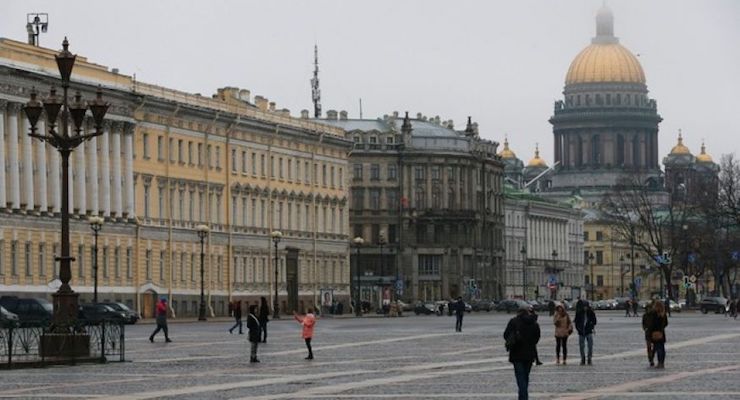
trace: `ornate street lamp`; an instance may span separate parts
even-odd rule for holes
[[[525,246],[522,246],[520,252],[522,255],[522,265],[523,269],[522,273],[523,291],[523,300],[527,301],[526,300],[526,272],[527,262],[526,258],[527,254],[527,250]]]
[[[362,311],[360,301],[360,292],[361,288],[360,281],[360,249],[364,242],[364,238],[357,236],[352,241],[356,248],[356,258],[355,262],[356,272],[356,279],[355,302],[355,313],[358,317],[362,316]]]
[[[93,297],[93,303],[98,303],[98,235],[104,223],[104,218],[97,216],[93,216],[88,219],[91,228],[94,233],[93,261],[94,292]]]
[[[273,314],[273,319],[280,319],[279,312],[278,289],[278,276],[279,268],[278,263],[279,259],[278,250],[278,244],[281,240],[283,235],[281,231],[274,231],[271,233],[271,237],[274,244],[274,264],[275,268],[274,273],[275,278],[274,283]]]
[[[77,317],[78,299],[79,295],[73,291],[69,283],[71,279],[71,262],[75,260],[70,254],[69,215],[69,157],[72,151],[82,143],[103,133],[102,124],[109,105],[102,98],[102,90],[98,88],[96,100],[89,102],[84,102],[79,91],[77,91],[71,104],[68,97],[70,79],[76,56],[68,50],[69,43],[66,37],[62,44],[63,50],[55,56],[61,79],[63,94],[60,99],[56,94],[56,89],[52,86],[49,96],[42,102],[37,99],[38,93],[32,88],[29,102],[23,107],[31,129],[30,136],[50,144],[60,153],[62,170],[61,195],[61,255],[55,259],[60,262],[60,287],[54,295],[54,314],[52,331],[56,333],[70,333]],[[89,108],[91,112],[95,128],[93,133],[83,133],[83,122]],[[37,133],[37,124],[44,110],[46,115],[48,131]],[[71,135],[69,131],[70,118],[75,127]],[[61,110],[61,127],[56,127]]]
[[[206,321],[206,305],[204,293],[204,263],[205,255],[204,248],[205,238],[209,235],[210,228],[206,225],[201,224],[195,227],[201,244],[200,259],[200,297],[199,312],[198,321]]]

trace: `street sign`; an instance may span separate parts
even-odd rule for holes
[[[643,278],[639,277],[640,276],[636,277],[634,283],[636,288],[639,289],[641,287],[642,279]]]
[[[404,285],[403,280],[399,279],[395,281],[395,289],[398,291],[403,291],[404,287]]]

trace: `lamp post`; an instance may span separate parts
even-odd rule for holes
[[[362,316],[362,311],[360,301],[360,292],[361,288],[360,281],[360,249],[364,242],[363,238],[358,236],[353,239],[354,244],[356,249],[356,258],[355,262],[356,276],[355,304],[355,313],[358,317]]]
[[[552,300],[556,300],[557,298],[558,291],[560,282],[559,281],[559,270],[557,267],[557,260],[558,254],[557,250],[553,250],[551,254],[553,261],[553,270],[555,273],[557,281],[555,283],[555,289],[553,292],[551,289],[551,296],[553,296]]]
[[[94,286],[93,303],[98,303],[98,236],[99,232],[102,228],[104,221],[103,217],[93,216],[88,219],[90,226],[94,233],[93,261],[93,268]]]
[[[274,231],[271,233],[271,237],[274,244],[274,268],[275,266],[274,275],[274,287],[273,310],[273,319],[280,319],[279,312],[278,289],[279,258],[278,255],[278,244],[281,240],[283,235],[281,231]]]
[[[588,257],[590,266],[590,281],[591,295],[589,299],[589,300],[593,301],[594,299],[595,284],[594,283],[594,274],[593,269],[595,261],[594,253],[590,252]]]
[[[197,226],[196,227],[197,233],[200,240],[201,247],[200,256],[200,299],[198,319],[200,321],[206,321],[206,307],[204,291],[204,262],[205,256],[204,247],[205,239],[208,235],[210,230],[208,226],[202,224]]]
[[[383,301],[385,281],[384,269],[383,250],[383,246],[387,243],[384,232],[380,231],[378,239],[379,254],[380,274],[380,294],[379,299],[381,308],[384,306]]]
[[[527,259],[526,261],[527,250],[525,246],[522,246],[520,252],[522,255],[522,266],[523,270],[522,272],[523,294],[523,300],[526,300],[526,273]]]
[[[70,256],[69,212],[69,157],[72,151],[82,143],[103,133],[102,124],[109,105],[102,98],[102,90],[98,88],[96,100],[89,102],[84,102],[79,91],[77,91],[71,104],[68,97],[70,79],[76,56],[68,51],[69,44],[66,37],[62,43],[63,49],[55,58],[61,77],[63,96],[59,98],[54,87],[50,88],[50,94],[43,102],[38,100],[35,88],[31,90],[30,99],[23,108],[30,125],[30,136],[50,144],[60,153],[62,170],[61,197],[61,255],[55,259],[60,262],[60,274],[61,286],[54,295],[54,317],[53,321],[54,331],[58,333],[68,333],[77,316],[78,294],[73,291],[69,283],[71,279],[71,264],[74,258]],[[91,112],[96,132],[83,133],[83,124],[88,108]],[[48,132],[37,133],[37,124],[44,110],[46,114]],[[70,135],[69,128],[70,117],[74,125],[74,132]],[[58,131],[56,127],[61,110],[61,126]]]

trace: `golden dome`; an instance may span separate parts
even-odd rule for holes
[[[504,147],[502,151],[498,153],[498,157],[499,156],[503,159],[516,159],[516,157],[515,153],[511,150],[510,151],[508,139],[506,136],[504,143]]]
[[[646,84],[644,72],[638,60],[629,50],[622,46],[613,34],[613,17],[611,11],[606,7],[602,7],[598,12],[596,18],[596,35],[593,39],[591,44],[580,52],[572,62],[567,73],[565,81],[566,85],[571,84],[605,82],[640,83]]]
[[[529,162],[527,166],[529,168],[547,168],[547,164],[541,157],[540,159],[538,146],[536,146],[535,155]]]
[[[674,155],[691,154],[689,149],[683,143],[682,134],[680,130],[679,129],[678,141],[677,145],[674,146],[671,150],[670,154]]]
[[[706,163],[713,163],[713,159],[710,155],[706,153],[706,148],[704,143],[702,141],[701,152],[698,156],[697,154],[696,158],[697,162]]]

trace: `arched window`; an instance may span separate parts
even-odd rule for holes
[[[454,209],[455,207],[455,192],[454,188],[450,187],[449,189],[448,187],[448,201],[447,208],[450,209]]]
[[[425,209],[426,207],[425,190],[423,187],[417,187],[415,190],[415,208],[418,209]]]
[[[440,190],[439,186],[434,186],[432,190],[432,207],[433,209],[437,209],[441,208],[440,195]]]

